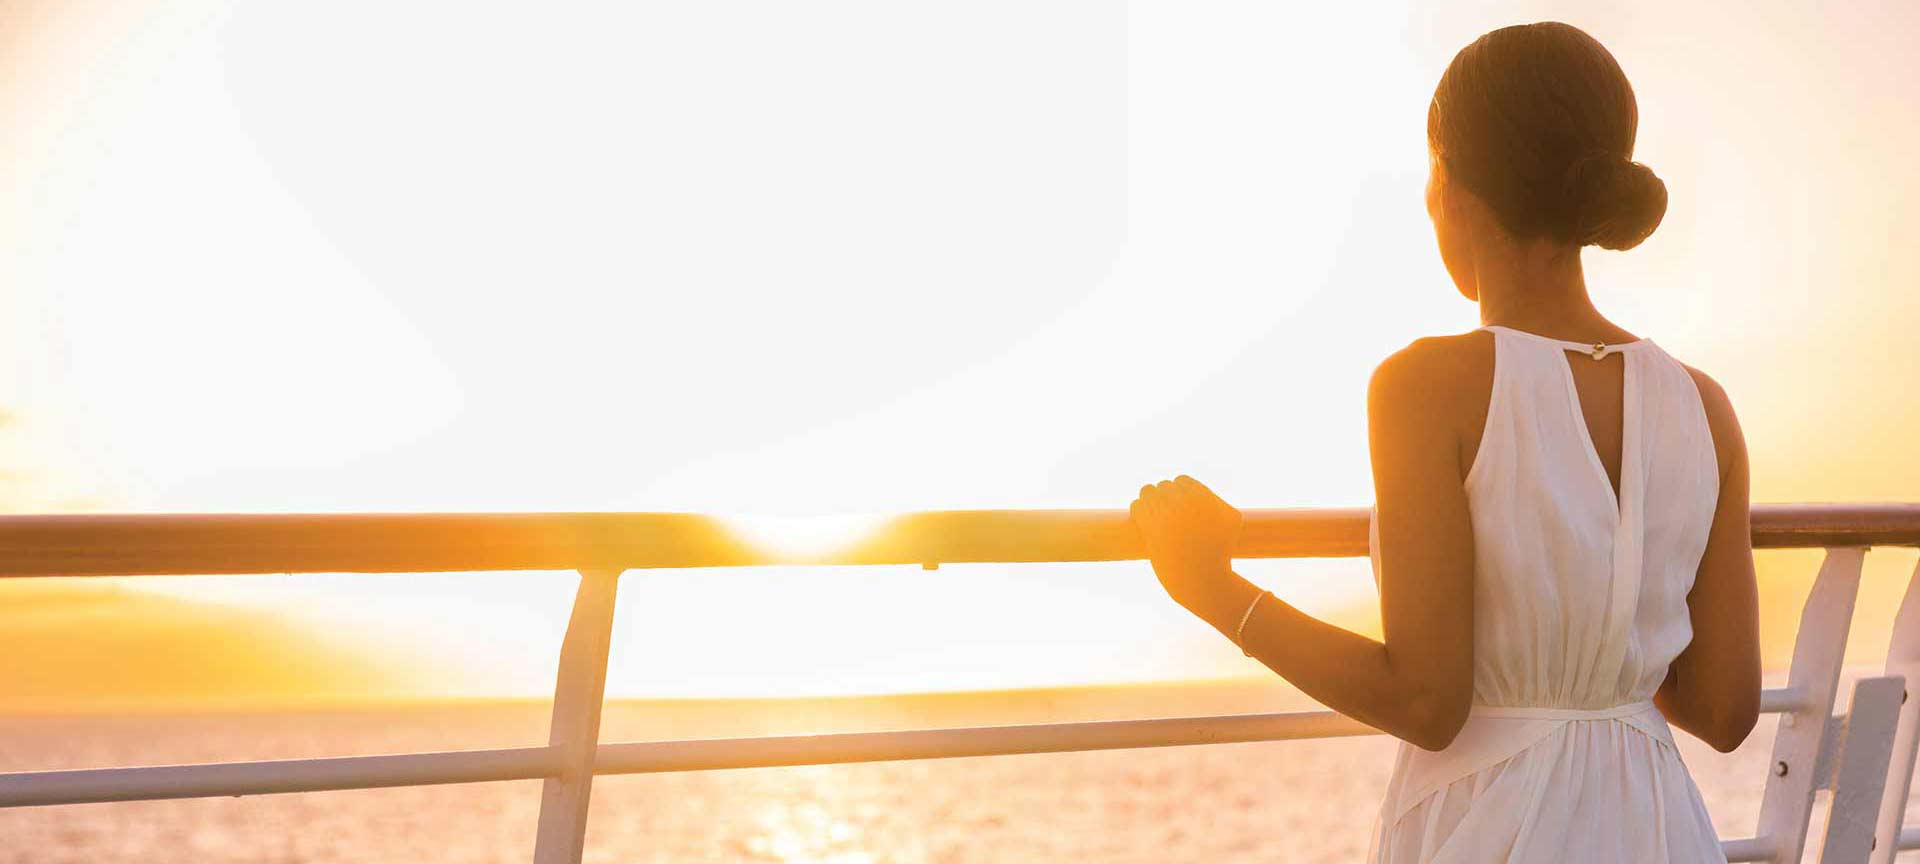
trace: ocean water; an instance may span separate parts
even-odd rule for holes
[[[1394,741],[1378,737],[606,777],[593,788],[587,862],[731,862],[963,864],[970,862],[1349,862],[1365,855],[1369,826],[1391,766]],[[521,782],[0,810],[0,863],[137,862],[313,864],[324,862],[525,862],[531,859],[541,784]],[[0,771],[530,745],[546,739],[546,706],[535,703],[395,710],[186,716],[0,718]],[[1764,717],[1751,739],[1732,754],[1720,754],[1682,734],[1681,750],[1724,837],[1753,834],[1776,718]],[[609,741],[740,734],[837,724],[788,714],[776,724],[724,704],[681,712],[615,704],[608,707],[602,738]],[[901,714],[838,724],[841,729],[925,726],[925,717]]]

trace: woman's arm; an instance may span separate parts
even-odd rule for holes
[[[1730,752],[1745,740],[1758,719],[1760,687],[1757,587],[1751,545],[1749,471],[1743,433],[1723,388],[1702,373],[1690,369],[1699,387],[1720,462],[1720,492],[1707,544],[1687,599],[1693,639],[1673,661],[1654,701],[1671,723],[1704,740],[1720,752]]]
[[[1380,540],[1383,643],[1323,622],[1273,597],[1262,598],[1244,627],[1243,648],[1308,695],[1331,708],[1431,751],[1446,747],[1465,723],[1472,694],[1473,544],[1454,417],[1446,416],[1441,395],[1461,385],[1430,340],[1421,340],[1380,364],[1369,383],[1369,432]],[[1183,477],[1144,488],[1132,511],[1161,580],[1173,597],[1231,639],[1248,605],[1261,590],[1230,569],[1231,543],[1238,530],[1238,514],[1197,482]]]

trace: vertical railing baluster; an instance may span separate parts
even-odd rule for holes
[[[534,864],[578,864],[582,857],[601,713],[619,570],[582,571],[570,622],[561,650],[550,729],[550,747],[559,759],[560,772],[544,780]]]
[[[1858,679],[1846,715],[1842,719],[1836,752],[1829,757],[1831,798],[1825,830],[1817,860],[1822,864],[1867,864],[1876,846],[1875,825],[1886,787],[1886,771],[1899,719],[1904,680],[1897,675]]]
[[[1758,825],[1758,836],[1771,846],[1776,864],[1799,864],[1804,848],[1813,798],[1821,779],[1817,776],[1827,732],[1865,554],[1865,547],[1829,548],[1803,609],[1796,635],[1788,685],[1794,696],[1794,706],[1780,715]]]
[[[1886,792],[1881,802],[1875,834],[1875,846],[1870,860],[1875,864],[1892,864],[1898,851],[1898,839],[1902,829],[1916,757],[1916,748],[1920,746],[1920,698],[1911,698],[1920,685],[1920,564],[1917,564],[1896,617],[1889,645],[1886,674],[1903,676],[1907,683],[1886,777]]]

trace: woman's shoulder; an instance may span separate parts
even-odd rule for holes
[[[1403,397],[1431,401],[1434,397],[1457,393],[1485,395],[1491,383],[1494,365],[1494,334],[1483,329],[1463,333],[1419,337],[1390,355],[1374,368],[1369,391],[1384,398]]]
[[[1443,433],[1454,437],[1467,436],[1477,441],[1478,431],[1485,423],[1494,374],[1494,333],[1478,330],[1459,334],[1419,337],[1381,361],[1375,368],[1370,379],[1368,397],[1370,423],[1387,431],[1435,433]]]

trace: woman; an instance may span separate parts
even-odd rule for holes
[[[1650,235],[1666,210],[1665,184],[1631,157],[1638,115],[1632,89],[1611,54],[1584,32],[1562,23],[1540,23],[1494,30],[1460,51],[1442,77],[1428,109],[1431,172],[1425,197],[1444,264],[1460,294],[1478,303],[1483,327],[1464,334],[1420,338],[1378,365],[1368,388],[1370,447],[1376,496],[1369,544],[1381,600],[1384,642],[1360,636],[1310,617],[1233,573],[1229,565],[1241,515],[1189,476],[1142,487],[1130,513],[1167,593],[1317,701],[1403,739],[1372,839],[1372,862],[1724,862],[1704,804],[1672,743],[1669,722],[1725,753],[1745,740],[1759,714],[1757,602],[1749,533],[1748,472],[1743,436],[1726,395],[1713,380],[1603,317],[1588,298],[1579,255],[1585,245],[1628,250]]]

